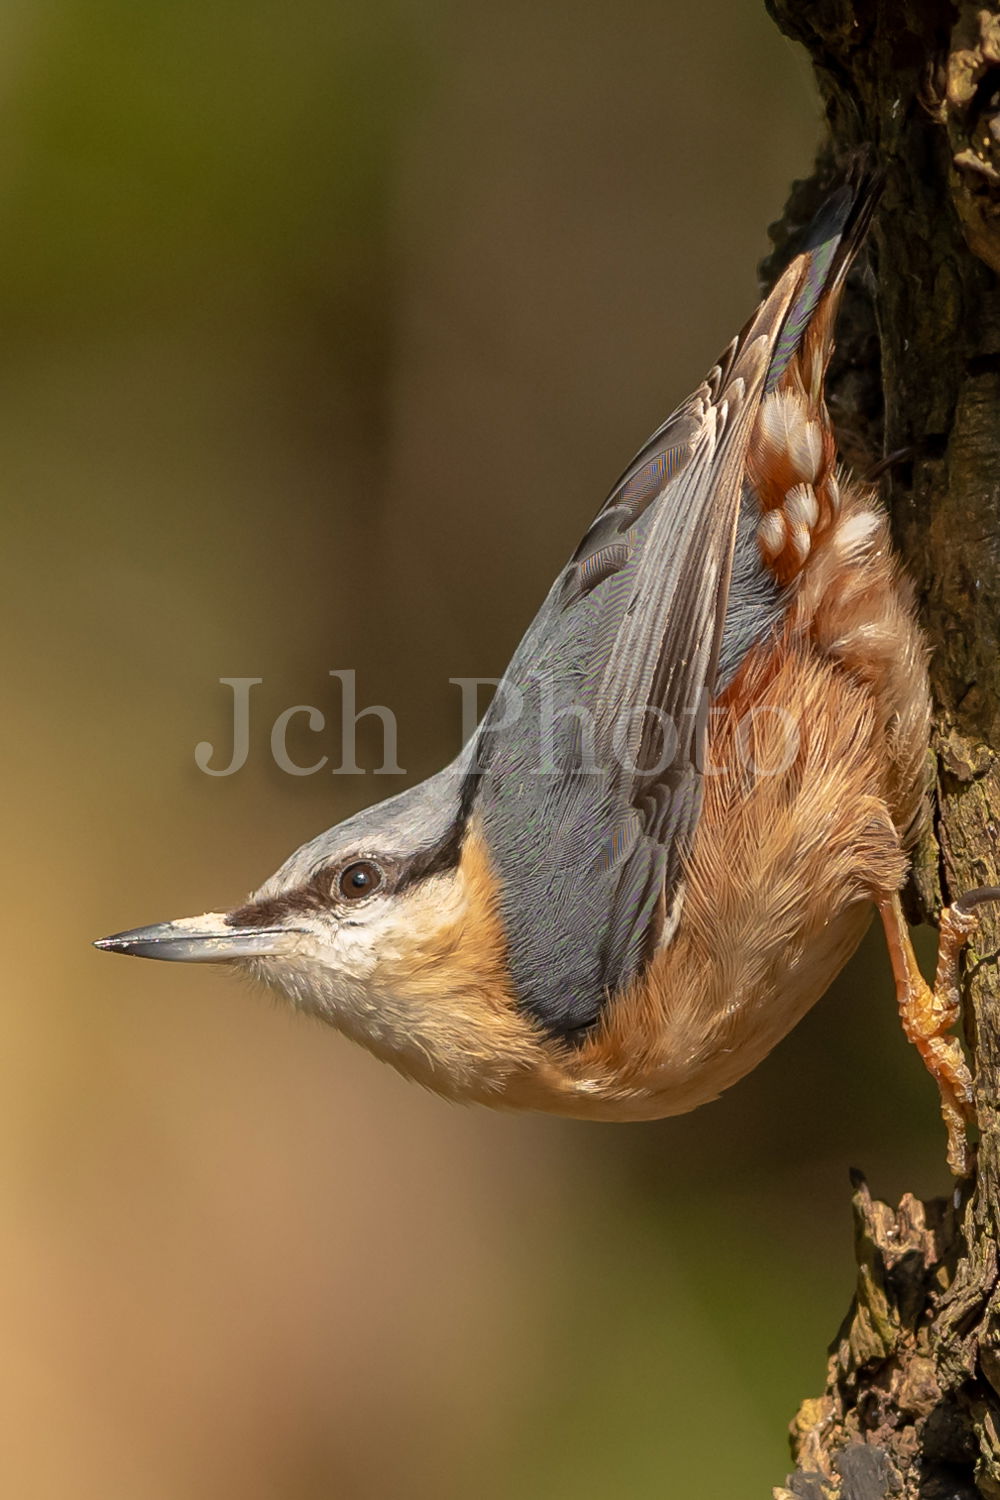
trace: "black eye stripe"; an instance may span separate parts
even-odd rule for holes
[[[344,897],[339,890],[339,878],[352,866],[363,863],[374,865],[380,874],[379,890],[398,896],[420,882],[454,870],[460,859],[471,791],[465,790],[460,815],[436,842],[407,854],[393,852],[371,857],[356,854],[349,858],[327,861],[300,884],[277,895],[251,902],[230,913],[226,919],[227,925],[238,927],[267,927],[291,920],[300,915],[310,917],[328,911],[332,906],[342,911],[349,905],[361,906],[363,898],[358,892]],[[471,776],[467,782],[467,788],[474,786]],[[363,894],[374,894],[373,888]]]

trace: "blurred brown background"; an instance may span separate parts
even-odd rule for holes
[[[824,1351],[851,1294],[847,1165],[864,1165],[880,1193],[945,1186],[933,1090],[898,1033],[886,965],[877,941],[776,1056],[720,1102],[682,1120],[624,1128],[460,1112],[421,1094],[338,1038],[215,972],[126,962],[92,952],[89,939],[120,927],[235,903],[306,836],[404,785],[403,778],[280,775],[267,754],[273,716],[296,702],[336,711],[328,670],[356,667],[360,700],[394,707],[409,780],[458,749],[457,675],[495,675],[621,465],[732,335],[756,299],[755,268],[792,176],[808,171],[819,123],[809,72],[752,2],[558,6],[300,0],[294,7],[207,0],[52,0],[0,17],[0,427],[7,718],[0,1248],[2,1291],[0,1493],[29,1500],[347,1500],[765,1495],[786,1470],[784,1428],[800,1397],[821,1388]],[[217,780],[195,769],[194,745],[228,740],[223,676],[261,676],[250,764]]]

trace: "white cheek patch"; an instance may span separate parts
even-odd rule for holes
[[[287,996],[296,1007],[317,1016],[409,1074],[425,1074],[440,1042],[448,981],[443,975],[435,982],[439,964],[454,948],[448,937],[462,930],[467,900],[464,884],[453,876],[430,879],[396,896],[377,897],[348,914],[318,913],[311,916],[294,954],[255,963],[254,975]]]
[[[323,961],[330,967],[339,970],[356,982],[369,982],[373,976],[378,965],[379,927],[376,923],[345,922],[337,925],[324,935],[322,950]]]
[[[393,1010],[393,998],[380,979],[386,970],[398,971],[401,960],[412,942],[417,914],[410,911],[410,902],[377,898],[349,915],[317,913],[309,918],[307,931],[301,936],[290,959],[276,958],[260,965],[256,972],[265,982],[289,995],[295,1004],[320,1015],[354,1034],[360,1021],[369,1027],[378,1012]]]

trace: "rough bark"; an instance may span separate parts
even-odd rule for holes
[[[936,803],[933,823],[915,862],[914,903],[926,917],[969,888],[999,883],[1000,793],[1000,280],[1000,6],[951,5],[938,0],[765,0],[782,31],[808,47],[827,109],[829,137],[812,180],[797,186],[776,239],[776,255],[851,156],[862,150],[885,172],[885,188],[873,235],[874,278],[853,285],[830,399],[846,453],[859,468],[902,452],[886,471],[886,486],[898,543],[919,589],[932,658]],[[874,1201],[862,1180],[855,1183],[858,1277],[856,1299],[831,1350],[826,1393],[803,1404],[791,1428],[795,1473],[773,1494],[781,1500],[840,1500],[1000,1498],[1000,981],[997,964],[1000,912],[986,907],[967,964],[966,1038],[974,1066],[980,1141],[974,1174],[949,1201],[919,1202],[908,1194],[896,1209]]]

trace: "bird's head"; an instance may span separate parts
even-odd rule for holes
[[[504,1089],[512,1069],[522,1068],[537,1046],[537,1034],[512,998],[494,875],[474,818],[463,805],[460,778],[451,769],[389,801],[367,809],[301,847],[243,904],[234,910],[156,924],[98,939],[100,949],[147,958],[231,965],[282,993],[298,1008],[322,1018],[407,1074],[451,1097],[484,1098]]]

